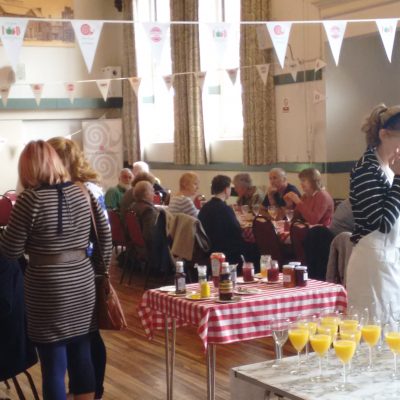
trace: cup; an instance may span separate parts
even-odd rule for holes
[[[249,262],[245,262],[243,265],[242,269],[243,273],[243,281],[246,282],[250,282],[254,281],[254,267],[253,263]]]
[[[279,265],[277,261],[278,260],[272,260],[271,263],[271,267],[268,269],[267,274],[267,278],[269,282],[277,282],[279,279]]]

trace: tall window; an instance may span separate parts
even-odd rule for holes
[[[203,92],[203,110],[205,134],[208,142],[224,139],[243,139],[243,125],[240,74],[240,69],[234,86],[225,69],[239,68],[240,12],[240,0],[208,0],[199,2],[200,37],[201,71],[208,71]],[[229,32],[231,38],[223,54],[215,46],[210,27],[206,22],[223,22],[230,23],[232,28]]]
[[[137,73],[142,79],[139,91],[139,118],[141,142],[144,146],[151,143],[168,143],[173,142],[174,132],[173,89],[168,91],[162,76],[171,74],[171,60],[170,37],[166,38],[160,64],[156,64],[152,55],[149,41],[144,32],[142,24],[135,24],[135,25],[135,30],[137,62]],[[170,14],[169,1],[145,0],[133,0],[135,20],[143,22],[166,22],[170,21]]]

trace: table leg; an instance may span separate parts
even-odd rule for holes
[[[212,344],[209,344],[207,350],[207,399],[210,400],[215,400],[215,375],[216,349],[216,345]]]
[[[176,321],[174,318],[172,321],[172,330],[171,341],[170,362],[170,400],[173,400],[173,387],[175,359],[175,354],[176,334]]]
[[[168,320],[167,316],[164,316],[165,332],[165,353],[166,369],[166,373],[167,393],[167,400],[172,400],[170,396],[170,369],[169,348],[169,337],[168,324]]]
[[[172,318],[172,325],[171,336],[170,338],[168,327],[168,317],[166,316],[164,317],[165,331],[165,348],[166,370],[167,392],[167,400],[173,400],[173,379],[174,375],[175,353],[176,331],[176,320]]]

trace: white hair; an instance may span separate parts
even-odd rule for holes
[[[134,163],[133,162],[132,170],[134,174],[135,175],[137,175],[139,173],[144,172],[149,173],[149,167],[147,163],[143,161],[138,161]]]
[[[286,176],[286,172],[281,168],[277,167],[276,168],[272,168],[269,172],[269,173],[273,172],[276,173],[283,178],[287,177]]]

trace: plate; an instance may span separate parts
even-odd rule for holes
[[[173,291],[171,291],[167,293],[168,295],[173,296],[180,297],[184,297],[189,296],[195,294],[195,292],[189,292],[182,294],[177,294],[175,290]]]
[[[243,281],[243,277],[238,277],[236,283],[239,284],[251,284],[259,282],[255,279],[252,281]]]
[[[199,293],[191,293],[193,294],[188,294],[184,297],[187,299],[193,301],[202,301],[211,299],[211,297],[205,297],[201,298]]]
[[[259,289],[255,288],[239,288],[234,291],[235,294],[240,295],[254,295],[263,293],[263,291]]]
[[[263,279],[263,277],[261,273],[257,273],[253,276],[257,279]]]
[[[157,289],[158,290],[164,292],[175,292],[176,288],[175,289],[175,285],[171,285],[169,286],[164,286]]]
[[[233,300],[224,300],[216,299],[215,302],[220,303],[224,303],[222,304],[229,303],[236,303],[240,301],[241,301],[241,297],[239,296],[235,296],[231,299]]]
[[[264,278],[260,280],[262,281],[260,282],[272,285],[275,284],[279,284],[283,282],[280,280],[274,282],[268,281],[268,279],[266,278]]]

